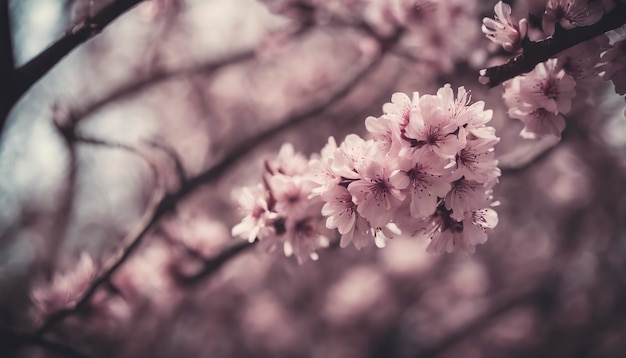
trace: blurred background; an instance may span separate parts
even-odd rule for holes
[[[521,122],[507,117],[501,86],[491,89],[478,84],[478,69],[507,60],[480,30],[481,18],[493,15],[494,1],[420,1],[403,18],[384,10],[385,1],[160,0],[142,3],[113,22],[105,31],[67,56],[15,106],[0,142],[0,328],[34,331],[32,291],[59,273],[73,271],[84,251],[100,266],[118,250],[125,235],[138,225],[159,182],[172,192],[181,189],[180,171],[188,178],[201,174],[227,158],[223,171],[195,189],[155,223],[141,245],[86,308],[58,325],[45,336],[92,357],[623,357],[626,351],[626,127],[623,99],[614,93],[613,83],[597,81],[579,85],[562,141],[520,139]],[[330,248],[320,253],[320,260],[299,265],[279,251],[268,253],[256,247],[237,255],[213,274],[191,283],[179,279],[181,273],[196,271],[202,262],[234,243],[229,230],[242,219],[230,195],[234,188],[260,183],[263,160],[271,158],[285,141],[307,155],[319,151],[331,135],[341,141],[349,132],[365,136],[364,118],[379,115],[394,92],[434,93],[445,83],[470,89],[474,101],[482,100],[494,113],[493,125],[502,139],[495,149],[503,172],[495,191],[500,223],[474,256],[457,253],[438,256],[424,253],[428,242],[406,238],[393,239],[386,248]],[[67,0],[10,0],[16,61],[23,64],[109,1]],[[529,12],[541,15],[542,1],[515,2],[513,9],[518,19]],[[57,128],[70,120],[79,136],[92,140],[69,142]],[[56,357],[55,353],[34,346],[18,351],[19,357]]]

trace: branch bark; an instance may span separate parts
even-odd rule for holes
[[[588,40],[624,25],[626,22],[626,4],[618,2],[616,6],[611,12],[606,14],[600,21],[590,26],[574,28],[570,30],[566,30],[557,25],[553,36],[537,42],[528,40],[528,37],[523,41],[522,54],[510,60],[506,63],[502,65],[490,67],[481,71],[480,76],[485,78],[484,83],[490,87],[494,87],[505,81],[525,73],[532,71],[536,65],[553,57],[560,52]]]
[[[65,35],[30,61],[13,71],[12,81],[12,85],[6,90],[2,97],[3,105],[0,109],[0,134],[3,128],[10,110],[25,93],[51,69],[62,59],[78,46],[95,36],[121,15],[135,6],[144,0],[116,0],[106,7],[93,17],[84,21],[73,28],[67,31]],[[4,3],[0,5],[8,4],[8,0],[0,0]]]

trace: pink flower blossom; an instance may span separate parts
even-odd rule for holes
[[[523,19],[518,22],[511,16],[511,7],[500,0],[494,7],[495,15],[495,19],[485,17],[483,20],[482,30],[488,39],[502,46],[507,51],[514,52],[520,49],[522,44],[522,40],[525,38],[528,26],[526,19]]]
[[[400,130],[401,123],[398,122],[399,117],[389,116],[385,116],[375,117],[371,116],[366,118],[365,125],[368,131],[374,135],[373,138],[380,148],[383,153],[393,155],[399,153],[402,147],[402,144]]]
[[[348,189],[353,196],[356,204],[358,213],[368,220],[375,227],[384,226],[391,220],[396,210],[400,205],[404,198],[404,194],[392,184],[389,178],[391,174],[390,163],[385,161],[379,156],[378,158],[370,159],[358,170],[363,176],[348,185]]]
[[[549,35],[553,34],[555,30],[555,24],[559,23],[562,28],[569,29],[576,27],[587,26],[594,24],[600,20],[604,14],[604,8],[601,1],[575,0],[548,0],[542,21],[542,25],[545,33]]]
[[[332,188],[340,183],[341,177],[332,168],[332,164],[334,160],[337,149],[337,144],[333,136],[329,137],[327,144],[322,149],[319,156],[313,156],[309,162],[309,166],[312,173],[311,180],[319,186],[311,190],[312,195],[318,195]]]
[[[469,254],[474,254],[476,245],[485,243],[487,239],[486,230],[494,228],[498,222],[497,212],[489,208],[466,212],[461,221],[457,221],[452,218],[449,211],[439,208],[435,214],[433,223],[427,230],[426,235],[430,237],[431,241],[426,251],[434,253],[453,252],[459,249]]]
[[[457,154],[453,174],[456,177],[465,177],[467,179],[485,183],[495,179],[500,175],[500,171],[497,167],[498,162],[495,158],[494,151],[494,145],[499,142],[499,138],[477,138],[472,140],[468,140],[466,146]]]
[[[310,216],[299,220],[293,221],[287,226],[287,233],[286,235],[288,239],[284,241],[283,249],[286,256],[289,257],[294,255],[300,265],[306,262],[309,258],[316,261],[319,257],[315,250],[324,247],[328,247],[329,241],[327,237],[322,232],[322,228],[320,224],[320,218]]]
[[[523,138],[532,139],[547,136],[552,136],[560,138],[562,132],[566,126],[565,120],[562,114],[557,114],[549,112],[544,108],[538,108],[532,105],[528,105],[526,109],[522,108],[516,108],[509,111],[509,115],[513,118],[520,119],[525,126],[520,134]]]
[[[557,67],[557,59],[551,59],[543,63],[538,64],[532,72],[512,79],[504,83],[505,92],[503,97],[508,107],[510,117],[522,120],[526,126],[524,133],[525,137],[533,136],[554,135],[558,137],[565,127],[563,116],[558,113],[567,114],[570,110],[572,100],[575,96],[575,80],[562,69]]]
[[[621,39],[614,42],[610,49],[603,54],[601,58],[602,65],[600,66],[599,70],[603,71],[602,76],[603,80],[611,80],[614,84],[616,93],[622,95],[626,94],[626,28],[622,27],[616,32]]]
[[[239,224],[235,225],[232,229],[232,235],[241,237],[252,243],[258,237],[262,230],[267,231],[268,225],[268,221],[277,217],[276,213],[269,212],[266,192],[263,186],[259,185],[253,188],[244,188],[235,192],[233,196],[238,203],[242,212],[246,215]]]
[[[271,177],[269,181],[270,192],[274,201],[273,209],[278,215],[288,217],[298,217],[306,215],[311,205],[309,198],[315,183],[299,176],[293,177],[279,174]]]
[[[344,235],[354,229],[356,217],[357,216],[356,205],[353,201],[351,194],[346,187],[338,185],[322,194],[322,198],[325,202],[321,212],[323,216],[327,216],[326,227],[330,229],[337,228],[340,234]]]
[[[557,56],[557,67],[562,69],[569,75],[573,77],[577,84],[588,79],[594,79],[598,76],[599,70],[596,65],[600,62],[602,52],[610,48],[608,35],[604,34],[592,39],[581,43],[564,51],[560,52]]]
[[[395,116],[401,119],[400,124],[401,128],[404,129],[408,123],[412,109],[416,107],[419,99],[419,93],[415,92],[413,95],[413,100],[407,95],[404,93],[398,92],[393,94],[391,98],[391,102],[385,103],[383,106],[383,113],[388,115]]]
[[[300,153],[296,153],[291,143],[286,143],[281,146],[280,151],[274,160],[267,162],[267,170],[272,174],[282,174],[290,176],[297,175],[302,175],[309,172],[308,159]]]
[[[399,170],[395,171],[390,178],[391,183],[396,187],[400,189],[406,189],[410,194],[411,199],[410,206],[410,213],[412,217],[421,218],[432,215],[438,205],[440,198],[443,198],[451,188],[449,183],[442,177],[444,170],[444,163],[442,159],[436,156],[417,153],[409,157],[403,157],[400,161]]]
[[[411,142],[411,146],[417,150],[431,152],[443,158],[453,158],[459,150],[465,146],[465,135],[464,130],[460,125],[453,113],[450,113],[451,107],[446,105],[446,98],[441,98],[436,96],[429,95],[421,97],[419,104],[419,108],[411,117],[409,124],[406,129],[405,134],[406,138]]]
[[[487,204],[488,195],[488,191],[485,187],[485,184],[464,178],[461,178],[451,183],[452,188],[445,198],[445,207],[449,210],[453,210],[450,215],[453,219],[460,220],[463,218],[465,212],[477,209],[483,207]]]
[[[372,141],[366,141],[357,135],[349,134],[344,140],[336,152],[332,164],[332,168],[335,173],[340,176],[347,179],[358,179],[362,176],[359,173],[357,168],[362,166],[364,161],[369,157],[369,154],[375,152],[375,148],[377,145]]]

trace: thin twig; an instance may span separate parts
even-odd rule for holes
[[[195,284],[217,272],[221,267],[231,259],[248,250],[255,246],[256,242],[250,243],[247,241],[240,241],[233,244],[225,249],[216,256],[203,262],[203,268],[194,274],[189,276],[183,276],[179,277],[180,281],[186,284]]]
[[[591,26],[573,28],[569,30],[565,30],[557,24],[554,35],[546,39],[537,42],[524,39],[521,54],[502,65],[490,67],[481,71],[481,76],[486,79],[485,84],[490,87],[494,87],[505,81],[525,73],[532,71],[536,65],[547,60],[562,51],[614,29],[618,28],[626,23],[626,3],[617,2],[616,7],[599,21]]]
[[[232,54],[226,57],[189,67],[172,70],[163,70],[152,73],[145,78],[124,85],[114,90],[109,94],[77,110],[73,111],[73,116],[79,119],[84,118],[113,102],[151,87],[172,78],[190,76],[205,73],[212,73],[227,66],[247,61],[254,58],[255,52],[251,50],[246,50]]]

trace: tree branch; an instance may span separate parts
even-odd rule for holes
[[[480,71],[481,78],[484,78],[482,82],[490,87],[494,87],[505,81],[525,73],[532,71],[536,65],[547,60],[562,51],[614,29],[618,28],[626,23],[626,4],[618,1],[615,8],[609,13],[605,14],[601,20],[591,26],[581,27],[566,30],[557,25],[553,36],[537,42],[524,39],[522,47],[523,51],[520,55],[510,60],[506,63],[502,65],[490,67]]]
[[[13,104],[11,100],[7,95],[10,91],[9,85],[13,82],[15,70],[14,65],[14,56],[10,23],[9,4],[9,0],[0,0],[0,134],[4,122]]]
[[[226,248],[215,257],[204,261],[202,269],[196,273],[190,276],[180,276],[179,279],[186,284],[195,284],[216,272],[226,263],[231,259],[248,250],[254,246],[258,241],[251,243],[247,241],[240,241]]]
[[[263,143],[286,129],[307,119],[322,113],[328,108],[346,97],[361,80],[365,78],[369,71],[380,63],[384,55],[400,37],[401,33],[399,33],[383,45],[383,49],[377,58],[361,68],[355,75],[329,94],[326,100],[294,113],[289,119],[278,125],[264,131],[252,138],[245,140],[228,155],[211,168],[200,174],[185,181],[177,192],[166,195],[162,188],[157,188],[144,215],[134,230],[127,234],[121,250],[109,260],[102,271],[73,307],[61,310],[51,315],[34,334],[41,336],[67,317],[75,313],[87,304],[100,285],[108,281],[137,248],[143,239],[157,221],[167,213],[174,209],[178,202],[203,185],[216,181],[235,163]],[[208,261],[197,277],[190,280],[195,281],[215,271],[231,258],[244,251],[249,244],[240,244],[232,247],[213,260]],[[101,144],[99,140],[86,140],[95,144]]]
[[[150,74],[148,78],[141,79],[135,82],[123,85],[102,98],[91,103],[80,109],[73,112],[73,116],[79,120],[115,101],[148,88],[161,82],[176,77],[181,77],[195,75],[199,73],[211,73],[229,65],[246,61],[254,58],[255,54],[254,50],[245,50],[220,59],[201,64],[187,68],[172,70],[163,70]]]
[[[86,305],[96,292],[100,285],[110,280],[113,275],[128,258],[131,254],[139,245],[142,239],[160,216],[158,213],[162,211],[161,204],[166,192],[161,188],[157,188],[154,192],[145,212],[142,218],[132,231],[128,233],[123,241],[122,248],[108,260],[103,269],[98,275],[89,288],[81,297],[73,307],[61,310],[51,315],[39,329],[34,334],[40,336],[48,331],[55,325],[76,312]]]
[[[9,7],[9,0],[0,0],[0,88],[4,94],[6,87],[10,84],[13,76],[14,69],[14,54],[12,40]]]
[[[124,13],[132,8],[144,0],[118,0],[112,2],[92,18],[88,19],[66,32],[66,34],[41,53],[27,63],[15,70],[13,85],[4,95],[7,105],[0,114],[0,133],[2,130],[9,111],[24,94],[27,91],[63,58],[74,49],[99,33],[113,21]],[[0,0],[7,3],[9,0]]]

